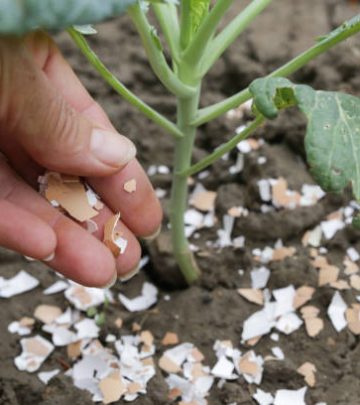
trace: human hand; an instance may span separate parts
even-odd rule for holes
[[[160,204],[145,173],[135,158],[136,150],[131,141],[116,132],[105,113],[86,91],[51,39],[43,33],[33,33],[25,39],[0,39],[0,151],[6,158],[0,160],[0,245],[40,260],[48,259],[49,266],[76,282],[89,286],[103,287],[112,284],[116,276],[125,277],[137,268],[141,255],[141,249],[136,237],[147,237],[156,233],[161,224],[162,214]],[[85,177],[106,205],[94,219],[100,229],[92,235],[78,224],[55,209],[36,191],[38,176],[43,174],[46,169]],[[120,230],[128,241],[126,252],[115,260],[108,248],[99,240],[103,235],[103,225],[114,212],[121,212]],[[137,188],[135,193],[128,193],[122,188],[125,181],[136,178]]]

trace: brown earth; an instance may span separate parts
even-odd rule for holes
[[[214,364],[213,342],[217,339],[231,339],[235,345],[239,345],[243,321],[258,308],[238,296],[236,288],[249,285],[249,273],[254,264],[251,253],[254,247],[272,246],[278,238],[298,249],[295,256],[271,265],[270,288],[278,288],[293,284],[297,287],[305,283],[316,286],[317,272],[310,264],[309,252],[300,245],[303,233],[318,223],[329,213],[348,202],[347,197],[328,195],[314,207],[262,214],[259,209],[261,203],[256,183],[261,178],[284,176],[292,189],[299,190],[302,184],[311,182],[304,159],[303,141],[304,119],[297,113],[293,111],[283,114],[260,131],[267,143],[260,151],[247,154],[243,173],[230,175],[227,168],[234,163],[235,155],[212,166],[211,175],[202,182],[206,187],[218,192],[216,207],[219,218],[233,205],[245,205],[252,213],[235,223],[234,235],[246,235],[246,248],[241,250],[225,249],[221,251],[208,250],[208,255],[198,259],[204,274],[199,283],[187,289],[171,291],[171,306],[161,298],[155,310],[137,314],[128,314],[118,302],[109,309],[109,322],[119,316],[125,320],[124,333],[130,332],[134,320],[154,333],[157,343],[168,329],[177,332],[182,342],[193,342],[205,354],[208,364]],[[345,0],[277,0],[259,17],[257,26],[253,25],[231,48],[211,72],[205,83],[202,104],[206,105],[218,101],[248,85],[251,80],[270,71],[311,45],[316,37],[329,31],[348,17],[359,12],[359,7],[350,6]],[[307,404],[323,401],[330,405],[355,405],[359,403],[360,389],[360,339],[347,331],[337,333],[325,316],[334,290],[326,287],[317,290],[312,303],[320,308],[326,326],[317,339],[310,339],[302,328],[289,336],[281,336],[279,344],[286,356],[285,361],[267,362],[261,389],[273,392],[280,388],[300,388],[305,384],[295,369],[305,361],[313,361],[318,370],[316,387],[307,392]],[[42,288],[1,302],[0,311],[3,326],[0,332],[0,403],[15,405],[91,404],[90,395],[73,387],[72,381],[63,376],[54,378],[46,388],[34,375],[17,371],[12,361],[20,349],[17,337],[8,333],[6,327],[11,321],[30,314],[39,303],[54,303],[65,309],[67,303],[61,294],[44,298]],[[99,26],[99,34],[91,41],[105,62],[123,82],[150,104],[173,119],[175,112],[175,102],[158,83],[148,67],[136,33],[125,18]],[[58,36],[60,45],[88,89],[103,106],[118,129],[134,140],[138,147],[140,159],[146,168],[151,164],[172,165],[172,139],[123,101],[103,83],[64,36]],[[360,41],[359,35],[312,62],[294,76],[294,80],[324,89],[345,90],[356,95],[360,93],[359,57]],[[201,127],[193,158],[199,159],[230,136],[234,123],[222,118]],[[256,403],[250,398],[255,389],[239,379],[213,388],[209,397],[209,404],[220,405],[235,402],[243,405]],[[0,258],[1,276],[8,277],[25,267],[39,278],[44,288],[56,278],[45,266],[27,262],[17,255],[2,251]],[[332,259],[340,264],[346,247],[353,246],[360,250],[360,233],[348,227],[326,244]],[[167,404],[167,389],[163,374],[159,372],[149,385],[147,395],[138,399],[134,404]],[[148,270],[126,285],[117,285],[114,290],[136,295],[148,274]],[[216,227],[202,232],[196,244],[206,250],[206,240],[216,240]],[[255,348],[261,354],[268,354],[275,343],[265,336]],[[154,185],[168,189],[171,182],[170,176],[153,177]],[[57,349],[44,368],[58,367],[62,352]],[[149,268],[170,265],[166,259],[153,256]],[[351,291],[342,294],[348,303],[356,301]],[[259,166],[256,159],[260,155],[267,157],[267,164]],[[248,2],[238,0],[235,10]],[[238,272],[240,268],[246,271],[242,278]],[[166,197],[163,201],[165,212],[168,204]],[[111,327],[105,327],[104,333],[111,331]],[[164,287],[161,296],[169,292]]]

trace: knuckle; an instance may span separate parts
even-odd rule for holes
[[[47,110],[41,114],[46,117],[42,134],[43,146],[48,152],[50,147],[54,152],[69,155],[75,155],[81,153],[83,149],[83,145],[80,141],[79,132],[79,123],[75,112],[62,97],[56,95],[49,100],[48,104],[44,104],[43,108]]]

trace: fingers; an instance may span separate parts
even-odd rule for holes
[[[1,83],[2,95],[0,102],[0,129],[2,133],[16,138],[30,156],[40,164],[49,169],[71,174],[104,176],[116,172],[135,156],[136,151],[134,146],[130,140],[100,125],[95,125],[71,106],[49,80],[47,76],[35,63],[31,54],[20,40],[0,40]],[[71,88],[74,84],[71,80],[66,82],[66,87]],[[47,63],[51,64],[52,54],[48,54]]]
[[[123,220],[133,233],[139,236],[148,236],[156,233],[161,223],[162,217],[161,206],[147,177],[137,160],[133,160],[127,166],[112,176],[97,178],[93,175],[88,180],[108,205],[115,212],[120,211]],[[90,120],[99,123],[109,130],[113,128],[106,114],[96,102],[90,96],[61,54],[55,44],[46,35],[32,34],[28,44],[39,66],[46,74],[53,86],[59,90],[70,105]],[[124,183],[131,179],[136,179],[137,189],[135,193],[127,193],[124,189]],[[73,86],[66,86],[70,81]],[[52,58],[45,58],[50,54]]]
[[[0,245],[7,248],[22,254],[26,256],[30,256],[39,260],[46,260],[54,254],[56,246],[56,235],[53,229],[44,221],[27,211],[16,206],[10,202],[5,200],[0,200]]]
[[[124,222],[136,236],[146,237],[150,236],[157,232],[161,224],[162,218],[162,211],[160,203],[147,176],[138,161],[134,159],[124,168],[116,174],[105,178],[93,178],[88,179],[89,183],[94,187],[108,207],[115,212],[120,212]],[[126,182],[131,180],[135,180],[136,188],[135,192],[127,192],[124,187]]]
[[[116,274],[116,265],[111,253],[102,243],[73,221],[57,211],[44,199],[27,185],[17,178],[4,162],[0,162],[0,202],[5,200],[8,204],[17,206],[21,211],[26,210],[34,222],[34,216],[38,218],[40,223],[44,223],[51,227],[56,237],[55,258],[49,262],[50,266],[72,280],[88,286],[102,287],[113,281]],[[43,256],[47,253],[44,248],[44,253],[40,250],[27,255],[38,257]],[[10,232],[5,234],[5,238],[15,238],[11,230],[6,229]],[[9,217],[13,222],[17,217]],[[23,233],[32,231],[23,229]],[[43,226],[38,232],[43,232]],[[49,237],[50,242],[55,239]]]

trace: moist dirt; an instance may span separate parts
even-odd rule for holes
[[[314,206],[262,213],[257,181],[264,178],[286,177],[291,189],[300,190],[303,183],[313,183],[304,159],[303,141],[305,126],[304,118],[295,111],[288,111],[260,130],[257,135],[267,142],[261,149],[246,155],[244,171],[232,176],[228,168],[235,163],[236,153],[212,166],[209,176],[201,181],[206,188],[217,192],[216,211],[219,222],[212,228],[200,232],[200,237],[193,241],[203,252],[198,260],[203,272],[201,280],[195,285],[186,289],[175,288],[181,285],[174,274],[166,233],[150,248],[151,260],[145,271],[125,285],[119,284],[112,289],[130,296],[138,294],[145,279],[151,279],[161,287],[160,300],[154,309],[136,314],[127,312],[118,301],[110,307],[102,335],[113,331],[113,320],[120,316],[124,321],[123,334],[130,333],[134,321],[153,333],[157,344],[167,331],[177,332],[181,342],[192,342],[205,354],[207,364],[212,365],[216,361],[212,347],[216,339],[230,340],[239,348],[243,321],[259,308],[245,300],[236,292],[237,288],[250,286],[250,271],[255,265],[251,250],[271,246],[280,238],[286,246],[296,246],[296,255],[271,264],[270,289],[293,285],[297,287],[306,284],[317,288],[317,271],[310,263],[309,251],[301,245],[301,239],[306,230],[311,229],[329,214],[349,202],[349,196],[328,195]],[[318,36],[328,32],[345,19],[359,12],[360,8],[344,0],[277,0],[259,17],[257,27],[253,25],[225,54],[205,80],[202,106],[216,102],[238,91],[257,77],[265,74],[310,46]],[[308,337],[303,327],[288,336],[282,335],[276,344],[267,335],[254,347],[257,353],[265,355],[277,344],[285,353],[285,361],[270,361],[266,363],[261,388],[272,393],[282,388],[297,389],[305,385],[303,379],[295,370],[306,361],[312,361],[318,370],[316,386],[308,390],[306,400],[309,405],[322,401],[329,405],[359,405],[360,389],[360,339],[347,331],[336,333],[326,314],[334,290],[329,287],[318,288],[311,303],[319,307],[326,326],[315,340]],[[39,405],[92,404],[89,394],[74,387],[72,381],[64,376],[56,377],[45,387],[35,375],[17,371],[13,361],[20,351],[19,338],[6,330],[11,321],[31,314],[39,303],[55,304],[65,309],[68,304],[62,294],[44,297],[41,287],[33,291],[13,298],[1,300],[0,311],[2,326],[0,333],[0,404]],[[118,97],[98,76],[64,35],[59,35],[57,41],[89,91],[104,108],[119,131],[129,136],[138,146],[138,158],[147,169],[151,164],[172,166],[173,140]],[[109,68],[132,90],[161,112],[174,120],[176,107],[173,97],[169,96],[150,71],[136,33],[126,17],[99,26],[99,35],[90,40]],[[321,89],[342,90],[360,96],[360,39],[359,35],[314,61],[293,76],[293,80]],[[244,249],[225,248],[221,250],[207,247],[207,241],[217,240],[216,232],[227,209],[240,204],[251,212],[248,216],[236,220],[233,235],[245,235],[246,243]],[[230,137],[239,122],[223,117],[200,128],[194,152],[194,161],[200,159]],[[240,378],[219,387],[214,386],[208,398],[210,404],[256,404],[251,397],[256,388]],[[23,267],[39,279],[42,287],[49,286],[56,278],[43,264],[29,263],[18,255],[3,251],[0,256],[1,276],[10,277]],[[345,250],[352,245],[360,251],[360,233],[348,226],[325,244],[334,263],[341,263]],[[164,376],[159,370],[148,386],[147,394],[133,404],[169,404]],[[167,223],[168,198],[171,179],[169,175],[156,175],[151,178],[155,186],[168,190],[162,201],[165,212],[164,229]],[[66,352],[58,348],[46,362],[44,369],[67,368]],[[351,289],[342,294],[347,303],[355,302],[355,293]],[[266,157],[266,164],[258,165],[259,155]],[[248,2],[239,0],[234,8],[239,9]],[[167,294],[171,295],[171,305],[162,298]],[[238,269],[244,270],[242,277]]]

